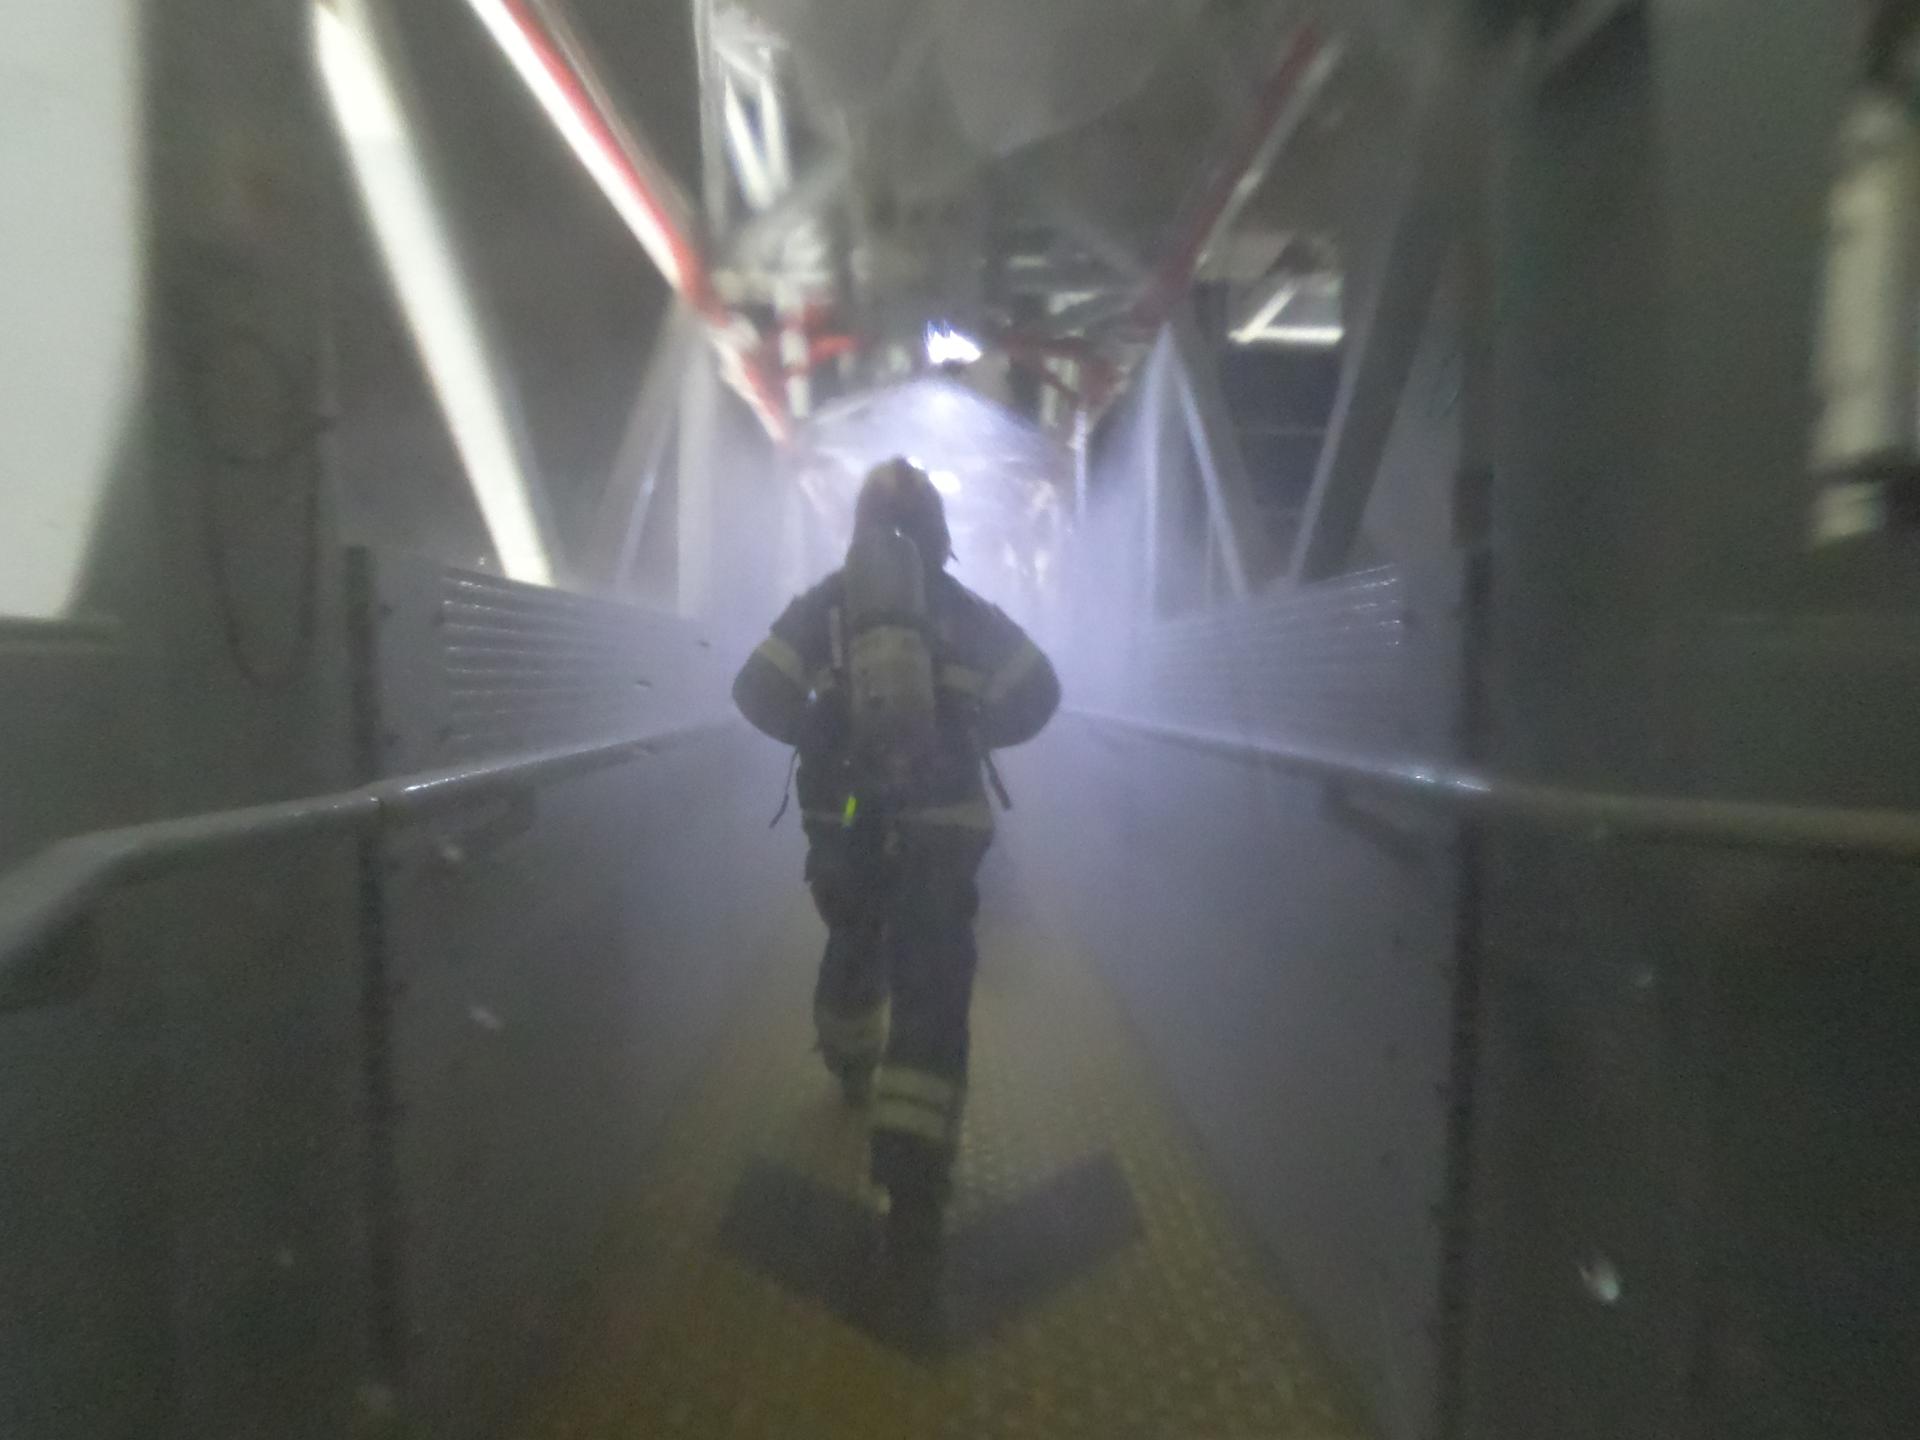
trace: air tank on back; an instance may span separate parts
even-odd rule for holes
[[[916,762],[932,750],[936,733],[933,664],[924,565],[915,542],[894,526],[868,525],[857,530],[845,563],[851,723],[856,754],[883,785],[905,785]]]

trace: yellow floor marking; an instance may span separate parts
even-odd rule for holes
[[[603,1269],[611,1299],[605,1325],[521,1430],[531,1440],[649,1440],[656,1436],[842,1440],[999,1437],[1009,1440],[1354,1440],[1362,1434],[1293,1313],[1266,1286],[1259,1266],[1204,1177],[1117,1004],[1085,960],[1027,921],[995,920],[990,894],[974,1020],[973,1068],[953,1215],[955,1226],[1088,1156],[1111,1151],[1125,1174],[1143,1223],[1143,1237],[978,1347],[931,1367],[913,1363],[746,1270],[714,1245],[715,1228],[742,1169],[754,1157],[780,1162],[848,1194],[864,1193],[865,1131],[811,1051],[809,991],[821,933],[810,912],[796,911],[776,959],[662,1145],[656,1176]]]

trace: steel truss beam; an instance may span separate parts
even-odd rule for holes
[[[1265,528],[1220,379],[1214,347],[1200,333],[1189,304],[1182,304],[1172,312],[1164,343],[1171,347],[1177,394],[1206,495],[1212,531],[1218,541],[1229,588],[1236,599],[1246,598],[1276,567],[1276,557]]]
[[[1365,296],[1349,284],[1346,296],[1364,302],[1346,321],[1347,357],[1289,567],[1293,583],[1308,583],[1340,572],[1352,552],[1446,263],[1459,241],[1471,194],[1477,190],[1481,147],[1465,47],[1443,47],[1430,58],[1421,96],[1411,108],[1407,162],[1400,183],[1401,204]]]
[[[597,510],[592,532],[586,539],[584,565],[589,582],[617,592],[624,589],[632,571],[658,485],[659,474],[673,433],[682,391],[682,378],[700,346],[699,321],[686,306],[676,303],[662,321]]]

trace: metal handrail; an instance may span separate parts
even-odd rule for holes
[[[656,732],[382,780],[348,791],[103,830],[58,840],[0,878],[0,1010],[20,974],[46,943],[83,916],[109,891],[257,844],[337,832],[400,829],[484,799],[546,785],[646,756],[732,724],[728,717],[667,728]]]
[[[1657,840],[1724,849],[1757,850],[1816,856],[1877,859],[1907,864],[1920,862],[1920,811],[1659,796],[1589,790],[1509,778],[1448,763],[1360,756],[1292,741],[1232,735],[1082,708],[1071,713],[1082,721],[1282,770],[1365,787],[1462,814],[1511,820],[1596,841]]]

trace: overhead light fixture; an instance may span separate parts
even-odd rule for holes
[[[935,365],[955,364],[966,365],[974,363],[982,357],[983,352],[977,341],[946,326],[932,325],[926,329],[926,345],[928,360]]]
[[[1230,339],[1240,345],[1327,347],[1338,345],[1344,337],[1342,279],[1337,272],[1296,272],[1272,275],[1256,293],[1257,299],[1243,314],[1244,318],[1228,330]]]
[[[1298,325],[1271,325],[1259,334],[1258,339],[1274,344],[1325,347],[1337,346],[1344,339],[1344,327],[1340,325]]]
[[[445,418],[504,573],[514,580],[552,585],[553,571],[502,394],[449,236],[433,200],[397,94],[360,0],[318,0],[313,12],[319,68],[351,160],[351,167],[395,295]]]
[[[1270,295],[1244,323],[1230,331],[1230,339],[1242,345],[1255,343],[1267,337],[1276,319],[1294,300],[1300,292],[1300,283],[1297,279],[1289,278],[1274,288]]]

